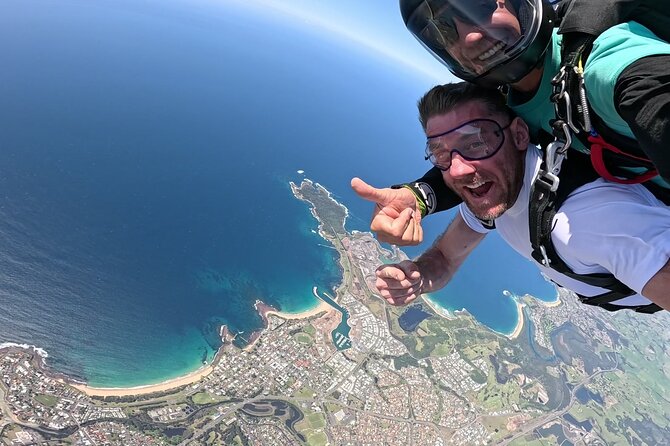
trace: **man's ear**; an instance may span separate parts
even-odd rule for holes
[[[530,141],[529,133],[529,129],[525,121],[521,117],[516,117],[512,122],[510,129],[514,144],[519,151],[525,151]]]

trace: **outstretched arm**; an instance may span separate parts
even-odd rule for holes
[[[406,261],[393,265],[384,265],[378,268],[376,273],[377,277],[376,286],[381,296],[393,305],[404,305],[410,303],[423,293],[438,290],[447,284],[473,249],[481,242],[485,235],[472,230],[465,222],[459,213],[436,243],[414,261]]]

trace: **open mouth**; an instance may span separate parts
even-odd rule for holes
[[[475,197],[479,198],[485,196],[490,190],[494,183],[480,180],[476,182],[465,186],[469,193]]]
[[[498,42],[485,52],[479,55],[477,59],[482,62],[487,60],[498,54],[505,49],[506,45],[504,42]]]

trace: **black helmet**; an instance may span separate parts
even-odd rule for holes
[[[554,9],[544,0],[452,0],[400,0],[400,9],[407,28],[436,58],[446,65],[453,74],[459,78],[486,86],[496,86],[517,82],[529,73],[543,58],[550,43],[554,25]],[[468,47],[460,42],[455,20],[459,22],[458,26],[479,29],[486,35],[485,44],[481,44],[474,50],[463,50]],[[503,3],[510,14],[497,16],[509,22],[513,21],[515,25],[500,26],[493,23],[493,13],[500,8],[499,3]]]

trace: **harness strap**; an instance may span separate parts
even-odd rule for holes
[[[561,166],[562,174],[560,180],[546,172],[546,160],[543,161],[538,176],[531,186],[529,209],[529,221],[530,241],[533,249],[532,256],[537,262],[554,269],[553,265],[547,264],[546,254],[551,254],[558,259],[557,264],[560,259],[553,248],[553,243],[551,239],[551,233],[553,226],[554,215],[561,205],[574,190],[581,186],[597,179],[598,175],[593,168],[587,155],[573,150],[569,157],[564,159]],[[563,264],[563,271],[571,271],[568,267]]]
[[[625,306],[615,305],[607,303],[603,303],[598,305],[597,306],[611,312],[616,311],[627,309],[640,313],[645,314],[651,314],[655,313],[659,311],[663,311],[663,308],[654,303],[645,305],[633,306]],[[586,304],[588,304],[588,302],[581,301]]]
[[[594,180],[598,177],[598,173],[594,170],[588,157],[576,151],[563,161],[563,176],[556,185],[556,177],[546,172],[546,164],[543,160],[539,175],[531,187],[529,207],[529,222],[530,240],[533,250],[531,255],[537,262],[575,280],[610,291],[591,297],[577,295],[583,304],[598,306],[609,311],[615,311],[621,309],[630,309],[637,312],[646,313],[652,313],[663,309],[655,304],[631,307],[615,305],[611,303],[637,293],[617,279],[614,275],[605,273],[579,274],[574,273],[560,257],[557,252],[551,238],[555,214],[562,204],[573,191],[579,187]]]
[[[591,144],[590,156],[593,166],[600,176],[610,181],[623,184],[637,184],[645,182],[657,176],[658,172],[653,166],[650,160],[627,153],[608,143],[599,135],[589,135],[588,140]],[[613,175],[605,165],[604,154],[606,150],[614,154],[626,157],[627,160],[637,161],[648,170],[636,176],[624,179]]]
[[[560,72],[554,80],[554,90],[550,98],[554,104],[557,120],[566,121],[574,136],[590,149],[592,163],[598,174],[609,181],[625,184],[634,184],[646,182],[658,175],[654,165],[640,148],[639,142],[614,132],[590,107],[584,83],[582,66],[588,57],[596,36],[571,31],[563,36],[561,56],[562,64]],[[618,171],[621,166],[643,168],[642,174],[634,174],[628,170]],[[554,129],[554,135],[558,138],[566,136]]]
[[[609,289],[609,292],[594,296],[577,295],[581,303],[602,308],[608,311],[618,311],[624,309],[628,309],[639,313],[650,314],[664,310],[661,307],[654,303],[644,305],[628,306],[617,305],[611,303],[637,293],[618,280],[613,275],[598,273],[581,275],[573,272],[562,260],[551,245],[548,251],[548,256],[552,257],[552,268],[569,277],[587,284],[602,288]]]
[[[546,251],[546,246],[552,244],[550,237],[552,228],[553,220],[556,210],[556,203],[557,197],[556,190],[552,190],[552,184],[546,180],[546,173],[544,169],[541,169],[540,173],[531,188],[529,208],[529,228],[532,251],[531,255],[537,262],[547,267],[553,268],[552,261],[549,257]]]

